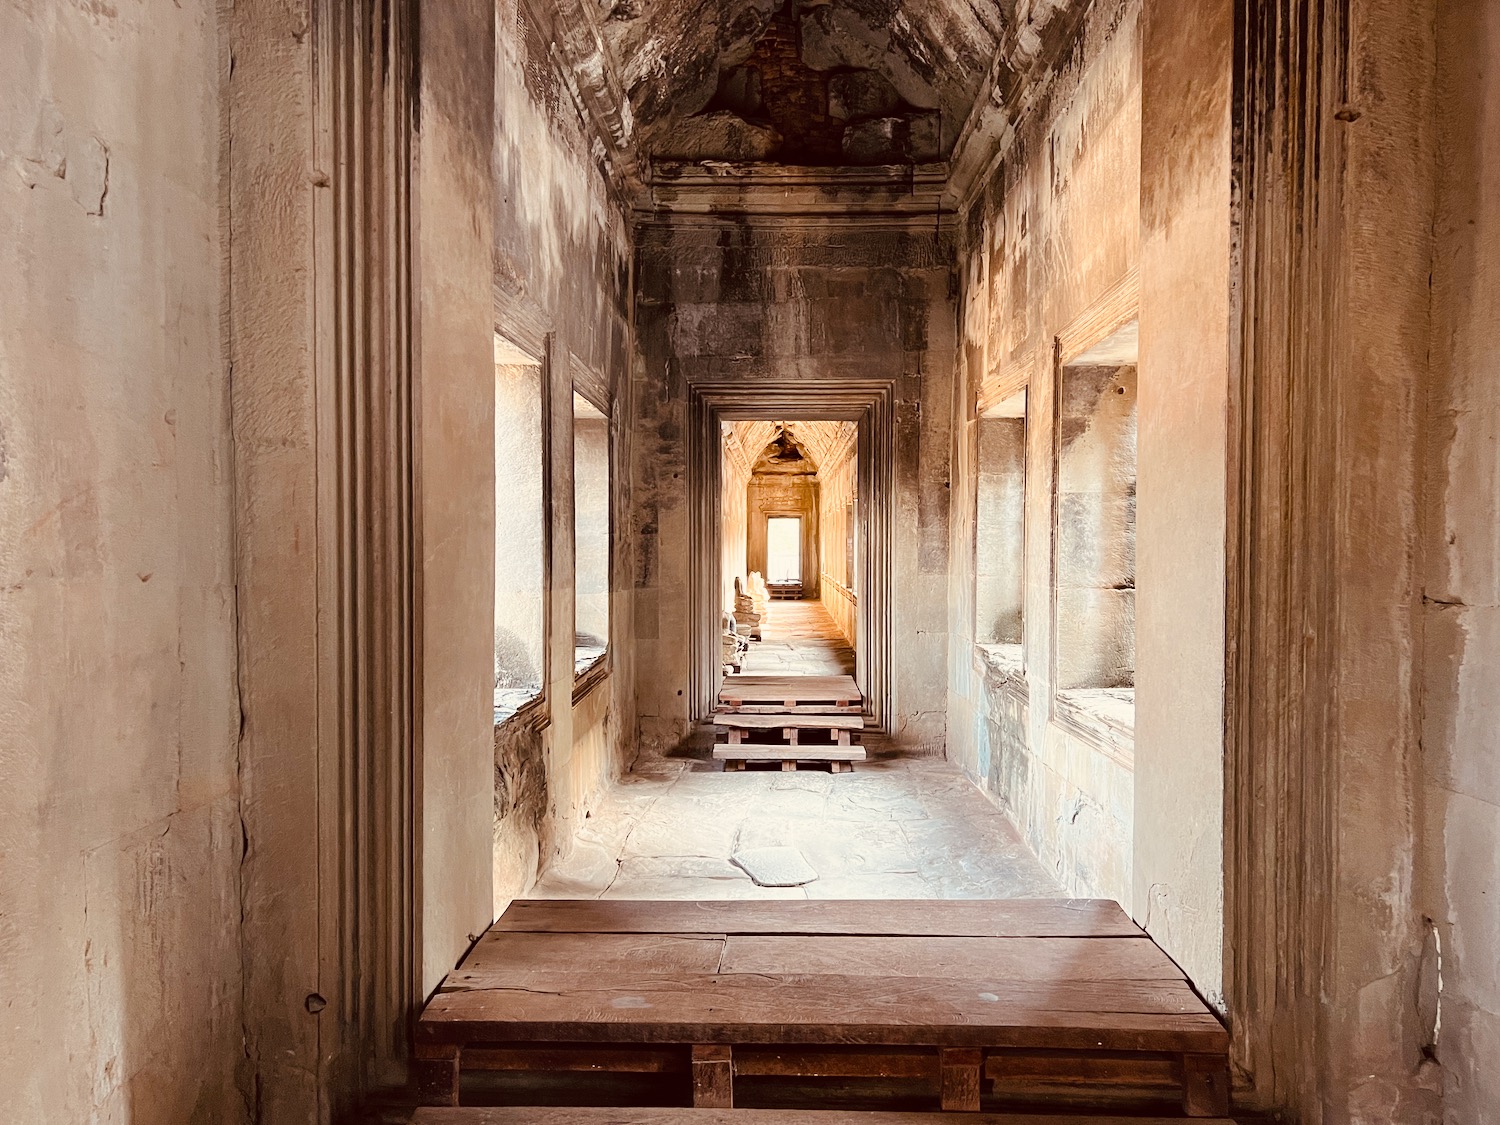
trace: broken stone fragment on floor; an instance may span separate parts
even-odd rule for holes
[[[759,887],[796,887],[815,881],[819,876],[796,847],[775,846],[748,849],[735,853],[731,858],[732,863],[744,871]]]

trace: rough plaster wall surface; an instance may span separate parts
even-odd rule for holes
[[[0,605],[0,1050],[0,1118],[32,1122],[237,1122],[246,1114],[234,1071],[241,1058],[234,617],[229,431],[221,317],[220,28],[214,4],[161,1],[128,5],[7,4],[0,8]]]
[[[421,119],[417,143],[418,270],[423,580],[422,736],[423,740],[423,992],[432,990],[492,920],[493,744],[492,680],[494,601],[494,325],[491,299],[493,207],[491,155],[494,132],[494,8],[492,0],[422,0]]]
[[[496,824],[496,872],[527,872],[536,852],[544,863],[567,848],[602,790],[627,760],[634,711],[630,542],[624,520],[630,475],[619,469],[629,455],[628,435],[618,428],[630,356],[630,238],[621,202],[611,193],[599,142],[580,118],[575,91],[556,69],[545,11],[523,0],[503,0],[496,6],[493,295],[495,328],[540,358],[547,358],[551,451],[552,543],[549,659],[546,672],[550,722],[539,743],[545,770],[524,772],[544,788],[523,798],[525,808],[538,801],[546,812],[536,823]],[[604,692],[610,709],[607,740],[598,739],[571,705],[574,669],[570,630],[574,615],[573,568],[573,450],[572,431],[574,356],[580,371],[597,374],[616,400],[613,430],[616,469],[611,473],[615,526],[610,673]],[[496,905],[530,888],[528,879],[497,876]],[[497,809],[512,807],[497,797]]]
[[[954,644],[965,648],[949,668],[956,758],[1013,819],[1040,859],[1070,893],[1131,901],[1134,772],[1130,764],[1052,717],[1053,611],[1052,515],[1056,391],[1052,370],[1055,337],[1125,277],[1138,262],[1140,115],[1138,0],[1116,0],[1092,8],[1081,30],[1078,45],[1019,129],[1014,148],[970,208],[961,255],[964,371],[967,403],[984,383],[1004,380],[1007,392],[1027,385],[1026,541],[1024,618],[1025,678],[998,673],[974,651],[975,521],[979,465],[976,422],[961,418],[954,448],[955,494],[971,517],[955,524],[951,586],[956,609],[948,616]]]
[[[641,358],[636,372],[632,527],[639,541],[632,571],[636,588],[640,718],[642,745],[670,749],[688,732],[689,632],[685,591],[691,567],[685,451],[687,391],[690,382],[831,381],[842,379],[890,379],[895,386],[894,613],[894,735],[908,746],[941,746],[945,725],[948,456],[954,346],[950,241],[927,224],[905,230],[832,223],[777,224],[682,219],[643,226],[638,233],[637,326]]]
[[[1436,923],[1442,951],[1441,1027],[1435,1053],[1443,1069],[1445,1123],[1479,1125],[1500,1107],[1500,923],[1500,697],[1494,687],[1500,676],[1500,325],[1493,314],[1500,303],[1500,167],[1493,158],[1495,131],[1500,122],[1500,2],[1440,5],[1438,28],[1437,146],[1438,190],[1433,258],[1432,382],[1427,405],[1426,521],[1423,626],[1423,909]]]

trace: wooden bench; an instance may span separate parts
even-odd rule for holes
[[[1174,965],[1115,903],[1101,900],[781,901],[684,902],[517,900],[448,977],[419,1019],[415,1048],[421,1087],[432,1104],[458,1105],[460,1070],[615,1071],[679,1075],[699,1108],[730,1108],[736,1075],[903,1078],[925,1083],[945,1110],[979,1111],[981,1093],[1027,1106],[1056,1097],[1058,1106],[1117,1109],[1123,1098],[1146,1106],[1174,1096],[1189,1117],[1223,1116],[1228,1104],[1228,1034]]]
[[[506,1107],[502,1108],[426,1108],[418,1110],[411,1125],[932,1125],[953,1120],[943,1113],[895,1112],[671,1108]],[[971,1125],[1181,1125],[1181,1118],[1101,1116],[1097,1115],[975,1114],[962,1118]],[[1201,1125],[1235,1125],[1227,1118],[1198,1119]]]

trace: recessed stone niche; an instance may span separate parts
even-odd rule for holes
[[[1135,365],[1114,365],[1064,366],[1060,382],[1056,520],[1057,689],[1133,688],[1135,664],[1135,622],[1137,371]]]

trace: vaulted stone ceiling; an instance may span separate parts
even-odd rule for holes
[[[783,437],[808,461],[809,472],[841,463],[842,459],[853,455],[856,432],[856,424],[846,421],[812,420],[755,420],[724,423],[725,443],[743,463],[742,468],[747,473],[764,458],[776,456]]]
[[[617,0],[604,26],[648,154],[665,158],[767,160],[793,164],[864,164],[938,160],[950,150],[999,49],[1012,0],[776,0]]]

